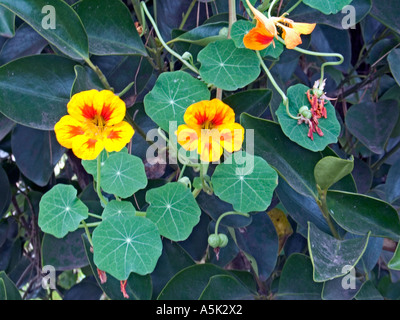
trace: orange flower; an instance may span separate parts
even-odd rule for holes
[[[64,116],[56,124],[54,128],[58,142],[63,146],[72,150],[77,157],[86,160],[95,160],[104,148],[109,152],[120,151],[130,140],[134,134],[134,130],[127,122],[123,121],[126,111],[125,103],[117,96],[112,92],[108,90],[99,91],[95,90],[91,90],[78,93],[73,96],[67,106],[69,115]]]
[[[293,22],[292,20],[285,18],[285,14],[280,17],[274,17],[268,18],[262,13],[253,7],[250,2],[246,0],[247,3],[257,21],[256,27],[249,31],[249,33],[244,36],[243,41],[246,48],[254,50],[261,50],[267,48],[272,42],[274,46],[273,38],[278,34],[276,26],[278,26],[282,31],[282,37],[285,41],[285,44],[288,49],[293,49],[297,46],[302,43],[301,34],[310,34],[314,29],[316,24],[300,23]]]
[[[176,132],[178,143],[186,150],[190,151],[197,150],[201,160],[207,162],[211,162],[218,161],[223,153],[223,149],[231,153],[240,150],[244,139],[244,128],[239,124],[235,122],[235,114],[233,109],[218,99],[214,99],[210,101],[206,100],[198,102],[188,107],[184,115],[185,124],[179,126]]]

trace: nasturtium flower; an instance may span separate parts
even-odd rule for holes
[[[246,48],[254,50],[262,50],[268,47],[272,43],[274,46],[274,37],[277,37],[278,33],[277,26],[281,31],[281,37],[285,40],[285,44],[288,49],[293,49],[302,43],[301,36],[303,34],[310,34],[314,29],[316,24],[302,23],[297,23],[292,20],[285,18],[286,13],[280,17],[274,17],[268,18],[262,13],[253,7],[250,2],[247,0],[246,1],[254,16],[257,22],[256,27],[252,29],[244,36],[243,41]]]
[[[205,162],[211,162],[218,161],[223,153],[223,149],[231,153],[241,149],[244,138],[244,128],[239,124],[235,122],[235,114],[232,108],[218,99],[204,100],[190,105],[185,112],[184,117],[185,124],[180,125],[176,133],[178,142],[185,150],[192,151],[197,150],[201,160]]]
[[[63,116],[56,124],[54,128],[57,140],[63,146],[72,150],[77,157],[84,160],[95,160],[104,148],[109,152],[119,151],[130,141],[134,133],[133,127],[123,120],[126,113],[126,106],[123,100],[122,100],[112,92],[108,90],[98,91],[94,90],[84,91],[73,95],[67,106],[68,115]]]

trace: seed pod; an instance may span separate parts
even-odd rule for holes
[[[208,242],[211,247],[216,248],[220,246],[220,239],[219,235],[212,233],[214,234],[210,234],[208,238]]]

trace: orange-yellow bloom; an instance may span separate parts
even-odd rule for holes
[[[266,48],[272,43],[274,46],[273,38],[278,36],[277,26],[281,29],[282,33],[281,32],[282,37],[285,41],[285,44],[288,49],[293,49],[297,46],[302,43],[301,34],[310,34],[314,29],[316,24],[298,23],[284,17],[285,16],[268,18],[263,14],[252,6],[249,0],[246,0],[247,3],[257,21],[256,27],[250,30],[249,33],[244,36],[243,41],[246,48],[254,50],[261,50]]]
[[[184,115],[185,124],[179,126],[176,133],[178,142],[184,149],[190,151],[197,150],[201,160],[207,162],[211,162],[218,161],[223,153],[223,149],[231,153],[241,149],[244,138],[244,128],[239,124],[235,122],[235,114],[233,109],[218,99],[209,100],[211,101],[206,100],[195,103],[188,107]]]
[[[127,122],[123,121],[126,111],[126,106],[123,100],[122,100],[112,92],[108,90],[99,91],[95,90],[90,90],[75,94],[68,103],[67,108],[69,115],[64,116],[56,124],[54,128],[58,142],[63,146],[72,150],[77,157],[86,160],[94,160],[101,152],[105,148],[108,152],[119,151],[128,143],[134,134],[134,130]]]

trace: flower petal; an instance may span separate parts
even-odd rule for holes
[[[252,29],[244,36],[243,41],[245,47],[252,50],[262,50],[268,47],[273,41],[274,36],[270,34],[268,30],[263,27],[256,27]]]
[[[299,33],[300,34],[311,34],[314,29],[316,25],[316,23],[311,24],[307,23],[298,23],[294,22],[293,25],[293,29]]]
[[[281,26],[283,30],[282,37],[285,41],[286,48],[289,49],[293,49],[297,46],[301,44],[302,42],[300,35],[297,31],[291,28],[280,25]]]
[[[273,19],[269,19],[262,13],[253,7],[249,0],[246,0],[246,2],[253,14],[255,19],[257,20],[257,27],[260,27],[259,23],[260,24],[262,24],[266,30],[267,30],[270,35],[275,36],[277,35],[277,32]]]
[[[68,113],[78,121],[85,122],[89,119],[93,119],[96,115],[96,111],[93,105],[94,101],[94,97],[97,95],[98,91],[94,89],[86,91],[83,91],[73,95],[67,106]]]
[[[227,151],[231,153],[240,150],[242,146],[244,139],[244,129],[241,125],[237,123],[232,123],[234,124],[228,124],[217,127],[220,132],[221,140],[221,146]]]
[[[118,152],[129,143],[131,139],[134,134],[134,130],[130,124],[122,120],[119,124],[106,128],[103,133],[103,141],[105,149],[109,152]]]
[[[95,160],[104,148],[103,142],[99,139],[86,135],[81,135],[76,137],[73,141],[72,146],[72,150],[75,155],[79,158],[83,160]]]
[[[210,100],[204,100],[193,104],[188,107],[185,112],[184,116],[184,120],[187,125],[192,128],[197,130],[198,129],[200,130],[203,124],[207,121],[214,118],[215,114],[215,108],[210,108]]]
[[[70,115],[66,115],[61,118],[56,124],[54,128],[57,140],[62,146],[70,149],[72,146],[73,139],[77,136],[85,134],[85,129],[84,124],[78,121]]]
[[[94,102],[94,107],[96,110],[97,114],[101,116],[105,122],[107,126],[114,125],[120,123],[124,119],[126,111],[126,107],[125,102],[111,91],[109,90],[102,90],[95,95]]]
[[[204,130],[204,128],[201,132],[200,142],[198,146],[198,152],[200,156],[201,161],[206,162],[214,162],[219,160],[223,152],[223,148],[220,144],[220,134],[219,130],[215,129],[209,130]]]
[[[179,125],[177,132],[176,130],[177,140],[178,142],[185,150],[192,151],[197,149],[200,136],[200,130],[196,130],[186,125]]]

